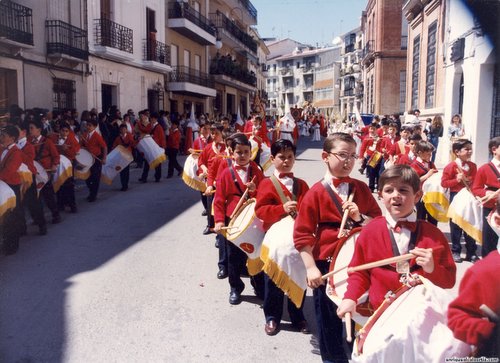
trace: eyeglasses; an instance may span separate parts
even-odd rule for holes
[[[359,157],[358,156],[357,154],[340,153],[328,152],[328,154],[332,154],[333,155],[338,159],[342,161],[347,161],[345,160],[351,159],[355,160]]]

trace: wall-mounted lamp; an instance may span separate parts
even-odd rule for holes
[[[220,50],[221,49],[223,44],[220,38],[217,37],[216,40],[215,46],[217,50]]]

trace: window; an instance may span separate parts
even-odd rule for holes
[[[59,110],[76,108],[76,85],[75,81],[63,79],[55,78],[53,80],[53,108]]]
[[[370,106],[371,104],[370,111],[371,113],[375,112],[374,101],[375,103],[374,90],[374,75],[371,75],[370,90]]]
[[[425,108],[431,108],[434,106],[435,82],[436,55],[436,42],[437,24],[437,20],[429,26],[428,33],[427,58],[426,79]]]
[[[411,108],[414,109],[418,108],[418,84],[420,60],[420,36],[414,37],[413,47],[412,70],[412,77],[411,100]]]
[[[399,112],[404,112],[405,110],[406,90],[406,70],[401,70],[400,73],[400,89],[399,108]]]

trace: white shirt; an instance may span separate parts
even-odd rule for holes
[[[274,175],[287,189],[292,195],[293,193],[293,178],[288,177],[288,176],[283,178],[279,178],[279,174],[281,174],[276,170],[274,170]]]
[[[456,164],[462,169],[467,172],[470,170],[469,164],[467,163],[462,162],[461,159],[457,158],[458,159],[455,159]]]
[[[246,184],[248,179],[247,177],[249,164],[248,164],[244,166],[241,166],[245,168],[245,170],[238,169],[236,170],[236,166],[235,164],[235,169],[240,178],[243,183]]]
[[[27,138],[25,137],[18,139],[17,144],[18,148],[22,150],[26,144],[27,142]]]
[[[14,143],[10,144],[6,149],[5,148],[1,155],[0,160],[0,161],[4,161],[3,160],[6,156],[8,152],[15,144],[16,143]]]
[[[416,213],[412,212],[408,217],[395,220],[388,212],[386,216],[386,220],[391,232],[393,233],[396,244],[401,255],[408,253],[408,249],[411,236],[411,231],[406,228],[401,228],[399,232],[394,229],[396,225],[397,221],[403,221],[416,222]]]
[[[331,174],[327,169],[327,171],[324,177],[324,180],[326,180],[330,186],[337,194],[341,199],[344,203],[348,198],[349,188],[349,184],[347,183],[342,183],[335,187],[332,180],[335,177],[331,175]]]
[[[500,174],[500,160],[498,160],[495,158],[494,157],[491,161],[495,166],[499,172]]]
[[[419,157],[417,157],[416,160],[417,161],[423,165],[428,169],[430,167],[429,163],[424,161]]]

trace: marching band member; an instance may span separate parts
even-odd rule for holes
[[[449,188],[450,194],[449,202],[451,203],[459,191],[465,187],[469,189],[473,182],[477,171],[477,165],[470,160],[472,155],[472,142],[465,139],[459,139],[453,143],[452,150],[456,156],[456,160],[452,161],[444,168],[441,180],[441,186],[444,188]],[[476,253],[476,241],[464,231],[456,224],[450,220],[450,231],[452,247],[451,248],[454,261],[457,263],[462,263],[461,252],[462,248],[460,242],[463,233],[465,241],[466,253],[466,261],[474,262],[478,260]]]
[[[369,187],[372,193],[376,190],[376,186],[378,182],[378,177],[380,169],[381,161],[380,157],[378,161],[374,159],[382,155],[382,139],[378,136],[377,131],[377,125],[373,123],[368,127],[369,135],[363,140],[360,151],[360,159],[364,165],[366,163],[369,182]]]
[[[163,128],[158,122],[159,115],[157,112],[153,112],[150,116],[150,122],[144,130],[149,130],[149,134],[156,143],[159,146],[164,149],[166,148],[166,139]],[[144,164],[142,175],[139,181],[146,184],[148,176],[150,167],[147,161]],[[155,179],[155,182],[159,182],[161,178],[161,163],[156,166],[154,175]],[[169,139],[173,137],[172,134],[172,128],[169,135]]]
[[[354,272],[349,275],[347,283],[347,290],[338,310],[338,316],[342,317],[349,312],[354,314],[358,298],[368,290],[369,302],[373,309],[377,309],[384,300],[387,291],[395,291],[401,286],[400,274],[416,273],[423,276],[441,288],[451,288],[455,285],[456,269],[446,237],[438,228],[425,221],[418,220],[414,212],[414,207],[421,197],[420,179],[415,171],[411,167],[404,165],[397,165],[387,169],[380,177],[379,194],[387,211],[386,217],[379,217],[370,222],[361,232],[356,242],[354,254],[349,266],[357,266],[411,252],[416,257],[407,263],[401,263],[396,266],[383,266]]]
[[[271,159],[275,169],[273,176],[262,181],[259,187],[255,209],[256,216],[264,221],[264,230],[267,231],[272,225],[288,215],[296,216],[303,198],[309,189],[308,185],[304,180],[294,177],[292,171],[295,162],[296,146],[288,140],[278,140],[271,145]],[[280,290],[269,276],[265,274],[264,279],[265,290],[263,307],[265,318],[265,331],[267,335],[274,335],[278,333],[283,311],[284,292]],[[292,324],[295,328],[305,334],[310,332],[302,310],[303,304],[299,309],[288,299],[287,307]],[[285,196],[289,199],[283,201],[281,196]]]
[[[496,206],[500,188],[500,137],[495,137],[489,141],[488,148],[494,157],[490,162],[483,165],[478,169],[472,188],[473,194],[481,198],[483,205],[483,211],[482,250],[482,257],[486,257],[490,252],[495,250],[497,246],[497,237],[495,233],[487,222],[487,217]]]
[[[231,166],[224,170],[217,180],[217,187],[214,200],[214,218],[215,224],[214,231],[219,234],[223,227],[229,223],[229,219],[238,203],[245,193],[246,188],[250,197],[255,196],[257,188],[263,178],[263,173],[258,167],[256,163],[250,160],[251,152],[251,145],[247,137],[243,133],[233,137],[231,141],[231,146],[233,162]],[[228,278],[230,287],[229,304],[236,305],[241,303],[241,294],[245,286],[241,278],[246,268],[247,255],[235,245],[231,242],[227,242],[228,272]]]
[[[87,131],[83,133],[80,139],[80,143],[81,147],[86,148],[94,158],[94,162],[90,169],[90,175],[86,180],[86,184],[89,190],[89,194],[87,198],[87,202],[93,202],[96,200],[100,183],[102,167],[106,162],[107,152],[107,147],[105,142],[101,135],[97,131],[98,121],[95,119],[91,119],[87,124]]]
[[[113,149],[120,145],[127,149],[131,153],[131,155],[136,144],[136,141],[133,136],[129,131],[128,124],[122,123],[119,127],[119,135],[115,139],[113,145],[112,144]],[[124,169],[120,171],[121,191],[127,191],[128,187],[130,171],[130,165],[127,165]]]
[[[347,362],[348,358],[345,353],[342,344],[342,323],[336,313],[336,306],[327,296],[322,275],[328,272],[330,264],[328,260],[332,255],[339,239],[338,233],[344,211],[347,209],[353,225],[359,225],[363,223],[364,219],[363,215],[373,217],[381,215],[381,210],[366,184],[361,181],[349,177],[357,157],[355,153],[356,147],[356,142],[350,135],[343,133],[335,133],[328,137],[324,142],[322,158],[326,165],[326,173],[323,180],[313,185],[303,199],[294,227],[294,240],[295,246],[300,253],[305,265],[307,273],[307,283],[313,292],[321,356],[323,361],[334,362]],[[355,191],[353,202],[348,200],[348,195]]]
[[[416,144],[420,141],[422,140],[421,136],[417,134],[416,134],[409,136],[409,143],[408,141],[409,146],[408,153],[406,154],[399,154],[399,156],[396,161],[396,164],[405,165],[411,165],[416,158],[415,149]]]
[[[17,146],[16,142],[19,136],[19,131],[17,127],[13,125],[6,125],[0,132],[0,180],[4,181],[14,192],[16,197],[16,204],[13,210],[5,213],[1,225],[3,241],[3,253],[6,255],[11,255],[16,253],[19,247],[19,240],[22,232],[21,215],[21,192],[20,194],[21,179],[18,170],[22,162],[22,153]]]
[[[67,157],[72,163],[74,165],[76,154],[80,150],[80,146],[68,122],[61,122],[59,129],[60,129],[59,134],[53,134],[53,140],[59,153]],[[57,201],[59,209],[64,210],[65,205],[69,205],[71,213],[76,213],[77,211],[75,196],[74,181],[73,176],[70,176],[61,186],[57,193]]]
[[[177,159],[178,151],[179,153],[181,135],[178,126],[178,120],[172,120],[170,132],[166,147],[166,151],[168,159],[168,166],[167,179],[173,177],[174,168],[178,171],[179,176],[182,174],[183,170],[182,166],[178,163]]]
[[[198,158],[199,154],[207,145],[211,141],[210,134],[210,124],[206,123],[202,123],[200,126],[200,136],[194,140],[193,145],[193,149],[187,151],[194,155],[192,156]],[[208,205],[207,196],[202,192],[200,192],[200,196],[204,209],[201,216],[207,216],[208,212]]]
[[[60,223],[61,219],[52,182],[52,175],[56,170],[59,163],[59,153],[52,140],[42,135],[43,126],[41,120],[29,120],[30,143],[35,147],[35,158],[47,172],[50,178],[40,191],[40,193],[52,214],[52,224]]]
[[[411,130],[406,127],[402,127],[399,133],[400,137],[398,141],[393,144],[392,148],[388,150],[389,158],[393,160],[393,164],[398,164],[398,158],[402,155],[409,154],[410,150],[409,138],[411,134]],[[397,129],[397,124],[393,123],[395,124]]]
[[[393,165],[393,161],[391,158],[390,152],[394,149],[398,142],[399,142],[400,138],[397,134],[397,125],[394,123],[390,123],[388,126],[386,135],[383,136],[381,144],[382,150],[383,155],[382,166],[383,167],[386,161],[392,161]],[[380,173],[383,172],[382,167]]]

